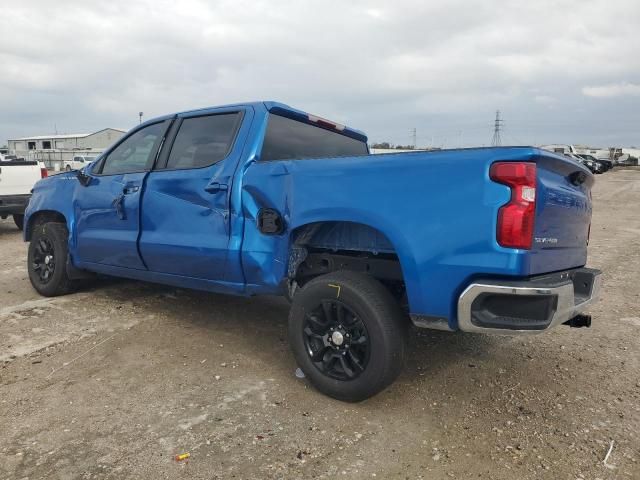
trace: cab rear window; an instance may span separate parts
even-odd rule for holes
[[[266,133],[260,160],[310,159],[315,158],[368,155],[366,143],[347,136],[340,133],[294,120],[278,115],[270,114],[268,121]]]

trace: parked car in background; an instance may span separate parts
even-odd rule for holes
[[[545,150],[551,151],[558,154],[562,154],[577,161],[578,162],[584,165],[593,173],[602,173],[606,170],[605,166],[596,159],[590,155],[583,155],[578,153],[576,147],[570,144],[551,144],[539,147]]]
[[[603,172],[602,165],[596,161],[585,159],[580,156],[576,154],[569,153],[565,153],[564,156],[571,158],[577,162],[582,164],[586,166],[592,173],[598,174]]]
[[[423,328],[509,335],[540,333],[557,326],[589,327],[592,318],[582,312],[599,296],[600,271],[585,267],[591,219],[593,175],[580,162],[533,147],[499,147],[371,155],[365,133],[275,102],[255,102],[189,111],[156,118],[135,127],[91,164],[76,172],[64,172],[37,183],[27,210],[24,237],[29,243],[27,269],[32,286],[44,296],[70,293],[79,280],[92,272],[182,287],[239,295],[278,294],[290,297],[289,344],[303,373],[321,392],[343,401],[361,401],[381,391],[393,382],[403,367],[409,323]]]
[[[93,161],[98,157],[96,156],[86,156],[82,155],[80,156],[74,156],[72,160],[64,162],[64,170],[68,171],[75,170],[79,170],[83,168]]]
[[[629,154],[623,154],[619,156],[615,159],[616,165],[625,166],[637,166],[638,164],[638,158],[635,157]]]
[[[576,154],[577,152],[576,148],[572,145],[568,144],[550,144],[539,147],[542,149],[550,151],[555,153],[562,154]]]
[[[577,154],[577,156],[585,160],[589,160],[590,161],[595,162],[601,166],[601,173],[611,169],[613,167],[613,163],[610,160],[600,159],[588,154]]]
[[[0,161],[8,161],[19,160],[23,161],[25,160],[23,157],[19,158],[15,155],[5,154],[7,155],[0,155]]]
[[[24,221],[24,212],[31,196],[31,191],[35,183],[42,178],[47,177],[47,171],[44,164],[36,161],[26,161],[23,159],[18,159],[14,156],[4,156],[0,155],[0,218],[5,219],[11,214],[17,227],[22,230]]]

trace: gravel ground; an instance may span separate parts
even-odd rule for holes
[[[595,323],[591,329],[559,328],[545,335],[524,338],[414,331],[411,338],[407,366],[398,381],[385,392],[361,404],[345,404],[324,397],[294,375],[295,365],[286,342],[287,303],[278,298],[235,298],[120,280],[99,280],[66,297],[43,299],[31,288],[25,271],[26,247],[10,218],[0,223],[0,478],[307,478],[343,478],[640,479],[640,170],[618,170],[599,176],[593,192],[594,208],[589,264],[606,272],[601,302],[591,308]],[[177,463],[174,455],[189,451],[190,459]],[[602,461],[613,444],[606,464]]]

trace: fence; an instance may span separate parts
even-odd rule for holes
[[[103,149],[80,149],[75,150],[48,150],[44,151],[40,150],[33,150],[26,152],[26,155],[17,155],[19,156],[23,156],[28,160],[35,160],[43,162],[48,169],[51,169],[56,171],[64,169],[64,162],[70,161],[77,156],[88,156],[95,157],[102,153]]]

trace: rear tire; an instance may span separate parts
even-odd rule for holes
[[[49,297],[67,294],[74,289],[75,283],[67,276],[66,263],[68,256],[68,232],[65,224],[52,222],[37,225],[34,229],[28,251],[28,271],[30,280],[33,286],[41,295]]]
[[[24,215],[22,214],[13,214],[13,218],[14,222],[18,229],[22,231],[24,226]]]
[[[65,169],[67,172],[71,171],[71,166],[69,165],[68,164],[65,168]]]
[[[289,319],[289,341],[298,365],[316,388],[321,392],[336,399],[349,402],[359,402],[379,393],[393,382],[402,370],[404,358],[408,321],[396,301],[388,290],[374,278],[360,273],[345,271],[339,271],[315,278],[298,291],[293,298]]]

